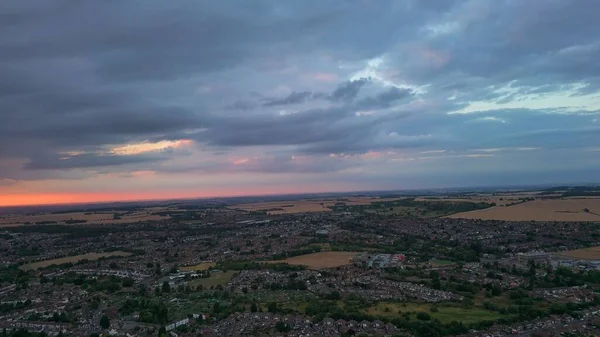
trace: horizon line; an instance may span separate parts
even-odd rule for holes
[[[95,205],[117,203],[132,203],[155,202],[181,201],[192,200],[220,199],[237,198],[261,197],[280,196],[298,196],[316,194],[336,194],[345,193],[349,194],[356,193],[372,193],[381,192],[385,193],[396,192],[423,191],[462,189],[494,189],[511,188],[516,189],[520,188],[549,187],[567,186],[571,187],[576,186],[600,184],[600,183],[582,182],[580,183],[558,183],[546,184],[516,185],[498,185],[476,186],[437,187],[425,188],[389,189],[377,190],[379,189],[363,190],[340,191],[312,192],[288,193],[280,193],[276,192],[272,193],[231,195],[198,196],[169,198],[152,198],[130,199],[119,199],[104,201],[74,202],[45,203],[33,204],[5,205],[0,205],[0,209],[31,207],[42,207],[65,206],[72,205],[76,206],[81,205]]]

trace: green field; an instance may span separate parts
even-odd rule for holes
[[[40,261],[27,264],[20,267],[21,269],[26,270],[35,270],[41,268],[47,267],[51,265],[59,265],[69,263],[74,263],[78,262],[82,260],[97,260],[101,258],[116,257],[125,257],[133,255],[133,254],[129,252],[119,251],[111,251],[113,252],[95,253],[91,253],[48,260]]]
[[[464,308],[456,306],[446,306],[443,304],[436,305],[432,304],[408,303],[390,303],[382,302],[365,310],[364,312],[376,316],[382,316],[391,318],[400,316],[405,312],[410,312],[411,319],[416,319],[416,313],[421,312],[425,312],[429,314],[432,319],[439,319],[444,325],[453,321],[461,321],[466,324],[487,320],[496,320],[507,316],[481,308]],[[430,311],[432,307],[437,307],[439,311],[435,312]]]
[[[213,267],[217,264],[213,262],[205,262],[195,265],[189,266],[185,266],[179,267],[179,270],[182,271],[201,271],[209,269],[211,267]]]
[[[213,271],[210,277],[197,279],[190,282],[190,286],[193,288],[198,287],[196,286],[201,285],[205,288],[209,288],[212,286],[214,287],[219,285],[223,285],[229,282],[234,276],[238,272],[234,271],[221,272]]]

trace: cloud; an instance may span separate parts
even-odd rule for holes
[[[153,162],[167,159],[160,155],[149,155],[145,154],[129,155],[91,154],[81,154],[77,155],[64,157],[53,157],[37,158],[25,165],[24,169],[31,170],[55,170],[53,169],[61,170],[77,168],[87,168],[111,166],[120,166],[130,164],[136,164]]]
[[[362,87],[369,82],[369,79],[363,78],[347,82],[340,85],[333,91],[329,97],[330,100],[335,101],[351,101],[357,97]]]
[[[17,181],[11,179],[7,179],[1,178],[0,181],[0,186],[8,186],[13,185],[17,183]]]
[[[312,93],[307,91],[299,92],[294,91],[284,98],[271,100],[262,105],[266,107],[279,106],[297,104],[302,103],[311,98],[319,97],[321,95]]]
[[[257,107],[257,104],[250,102],[244,101],[240,101],[239,100],[228,106],[227,105],[226,109],[231,110],[251,110]]]
[[[336,74],[330,73],[315,73],[311,75],[311,76],[318,81],[325,82],[335,82],[338,80],[338,76]]]
[[[380,109],[383,108],[388,108],[398,101],[413,95],[413,91],[410,89],[401,89],[394,87],[390,87],[384,91],[372,97],[368,97],[363,99],[357,103],[358,106],[363,107],[367,109],[376,108]]]
[[[505,124],[506,122],[506,120],[496,117],[490,116],[486,116],[488,117],[482,117],[471,120],[473,122],[496,122]]]
[[[597,118],[600,114],[600,26],[595,14],[600,10],[600,4],[588,0],[533,2],[483,0],[421,1],[369,1],[349,2],[319,1],[275,3],[271,1],[193,2],[161,2],[153,1],[96,3],[66,1],[8,1],[0,1],[0,179],[23,180],[58,179],[89,179],[101,172],[156,172],[152,180],[162,182],[163,174],[186,174],[198,169],[209,175],[225,172],[242,180],[246,174],[272,173],[321,174],[350,172],[380,186],[383,177],[395,182],[399,176],[426,172],[432,177],[442,177],[423,181],[449,182],[452,176],[440,165],[428,166],[415,158],[430,157],[456,165],[456,181],[470,183],[465,171],[484,182],[485,173],[511,169],[511,156],[531,156],[520,161],[565,176],[566,172],[600,171],[600,163],[584,150],[597,147]],[[559,166],[550,154],[568,150],[570,168]],[[491,154],[472,165],[461,163],[461,159]],[[390,155],[372,155],[391,152],[407,160],[390,161]],[[473,152],[479,149],[506,149],[494,152]],[[193,142],[192,146],[176,145],[185,140]],[[518,170],[526,170],[528,166],[514,164]]]

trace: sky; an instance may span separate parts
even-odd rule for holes
[[[0,205],[10,205],[291,193],[593,182],[600,180],[600,2],[596,0],[440,0],[166,1],[144,0],[136,1],[0,0]]]

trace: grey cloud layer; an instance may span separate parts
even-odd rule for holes
[[[480,148],[512,147],[575,148],[599,146],[599,111],[584,110],[566,115],[556,108],[491,110],[474,115],[447,115],[475,101],[516,102],[524,97],[573,90],[573,95],[597,94],[600,89],[600,24],[597,19],[600,3],[594,0],[474,1],[312,1],[290,2],[268,1],[200,1],[190,2],[134,1],[128,2],[20,1],[0,1],[0,161],[24,160],[23,170],[45,171],[52,178],[57,170],[122,167],[155,168],[161,163],[178,159],[176,154],[165,152],[127,156],[98,154],[108,147],[134,142],[193,139],[212,153],[278,147],[285,155],[246,165],[247,172],[326,172],[344,169],[345,165],[329,159],[302,166],[289,159],[294,154],[322,155],[405,149],[416,151],[441,148],[458,151]],[[0,164],[0,178],[25,179],[31,175]],[[67,160],[61,159],[68,150],[84,152]]]

